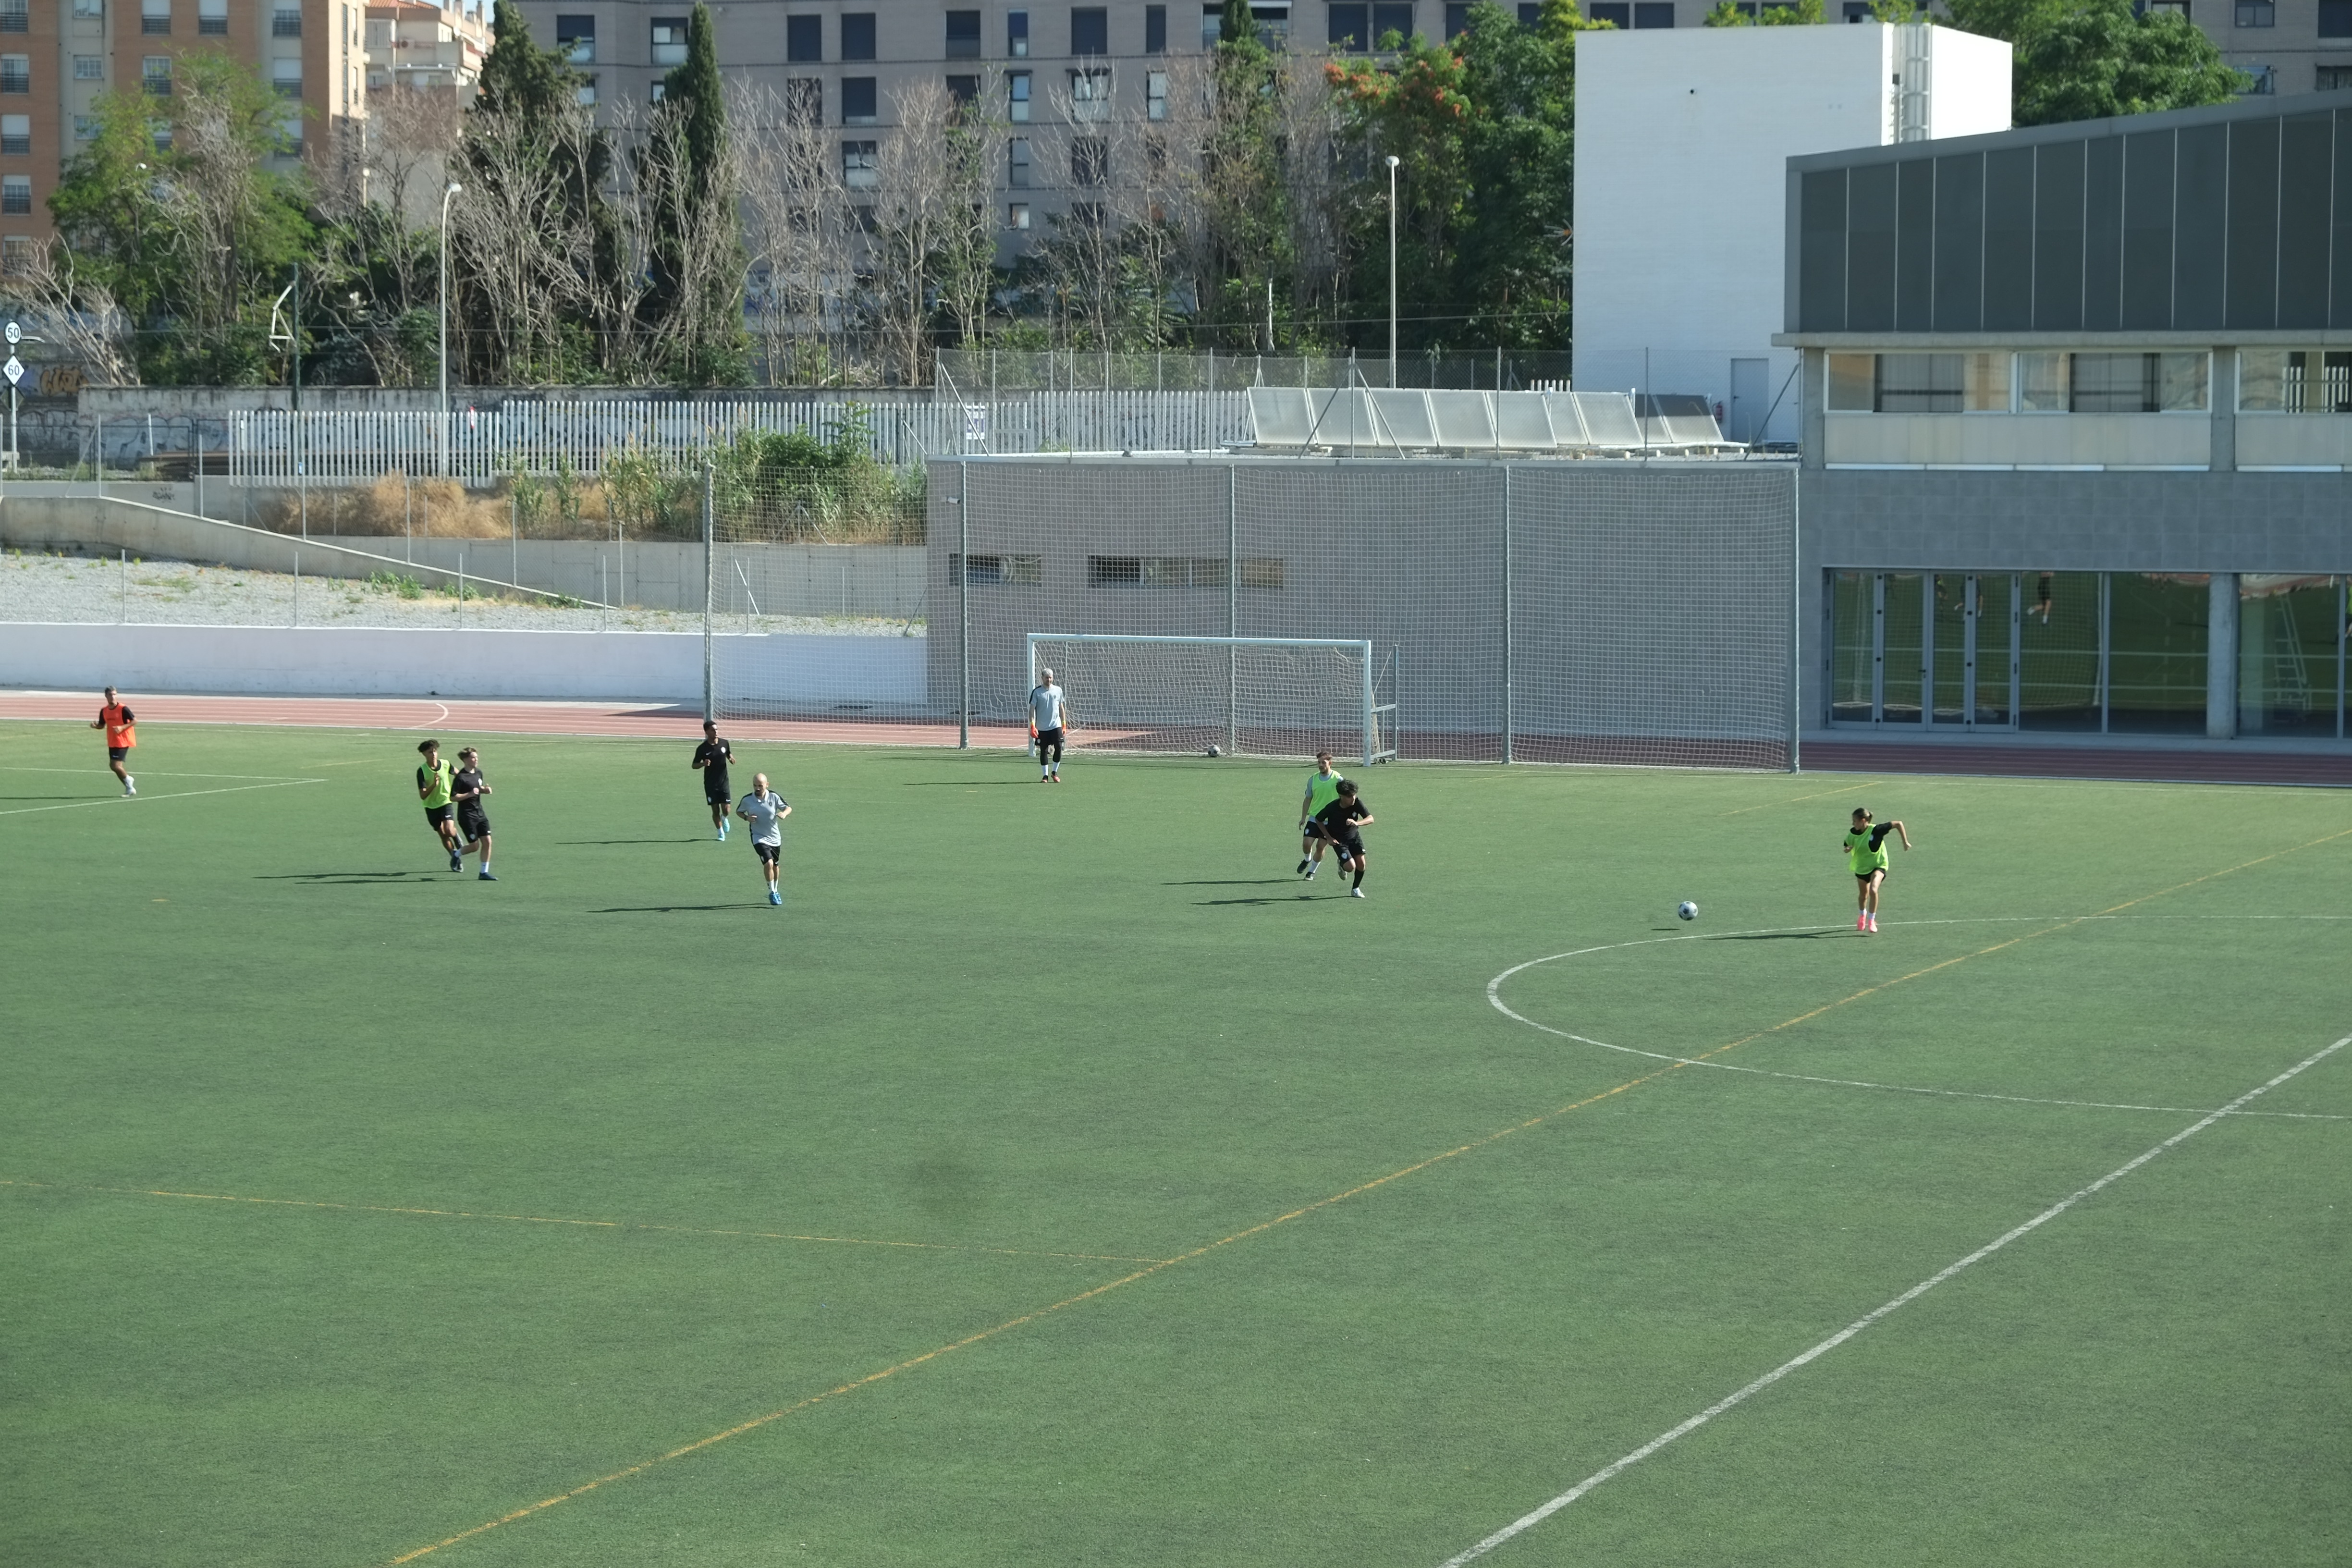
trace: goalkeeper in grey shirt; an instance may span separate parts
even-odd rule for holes
[[[1062,755],[1066,728],[1076,728],[1065,691],[1055,682],[1055,672],[1050,668],[1040,669],[1041,683],[1033,689],[1028,698],[1035,737],[1036,755],[1041,766],[1041,782],[1059,783],[1058,767]]]

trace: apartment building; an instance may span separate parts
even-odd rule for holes
[[[873,0],[740,0],[712,8],[720,65],[730,79],[764,85],[840,134],[844,174],[853,184],[874,164],[880,135],[888,132],[894,93],[908,81],[928,77],[967,99],[986,91],[1009,133],[1000,166],[1001,217],[1012,246],[1073,199],[1075,169],[1056,166],[1019,128],[1077,118],[1158,119],[1167,111],[1171,59],[1214,47],[1222,6],[1199,0],[1110,0],[1096,5],[993,3],[974,6]],[[684,59],[689,7],[683,0],[520,0],[535,38],[561,46],[590,81],[583,95],[601,106],[656,99],[662,75]],[[1428,36],[1465,26],[1470,5],[1447,0],[1257,0],[1251,9],[1266,41],[1284,48],[1360,52],[1388,30]],[[1710,0],[1591,0],[1586,14],[1628,27],[1698,26]],[[1527,21],[1538,6],[1510,1]]]
[[[15,265],[54,233],[47,204],[67,163],[96,134],[96,100],[110,89],[168,96],[183,58],[204,50],[226,53],[256,68],[287,104],[289,129],[299,137],[289,161],[336,144],[337,125],[365,118],[371,78],[370,20],[379,9],[401,12],[384,34],[387,48],[400,37],[414,40],[410,52],[391,57],[433,61],[429,68],[403,74],[394,64],[383,70],[386,81],[450,84],[470,79],[489,43],[482,0],[456,0],[444,10],[409,0],[373,7],[361,0],[0,0],[0,270]],[[436,32],[451,35],[454,44],[424,43]]]
[[[393,0],[366,6],[366,84],[371,90],[398,88],[425,90],[454,90],[470,88],[478,78],[482,63],[493,42],[483,0],[462,0],[446,7],[421,0]]]

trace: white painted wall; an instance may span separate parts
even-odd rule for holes
[[[465,699],[580,699],[700,703],[703,688],[702,637],[689,634],[49,624],[0,624],[0,679],[12,686],[77,689],[96,682],[151,692],[444,697]],[[775,703],[921,707],[927,698],[926,640],[919,637],[775,635],[721,637],[719,655],[733,691],[757,690]]]
[[[1703,395],[1725,405],[1727,429],[1733,426],[1732,361],[1764,359],[1767,405],[1779,396],[1764,438],[1797,439],[1796,351],[1770,347],[1770,335],[1784,329],[1786,161],[1792,156],[1894,142],[1902,29],[1876,24],[1584,32],[1577,36],[1574,384],[1580,390],[1643,390]],[[1929,30],[1929,134],[1943,138],[2008,129],[2011,105],[2009,45],[1939,27]]]

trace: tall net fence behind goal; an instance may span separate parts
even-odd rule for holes
[[[1381,683],[1392,671],[1371,643],[1334,640],[1031,634],[1026,640],[1032,686],[1049,669],[1066,695],[1073,725],[1067,743],[1100,749],[1155,752],[1293,756],[1325,751],[1370,764],[1395,754],[1391,731],[1396,708]]]

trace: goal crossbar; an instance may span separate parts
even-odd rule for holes
[[[1379,700],[1375,644],[1370,639],[1066,633],[1031,632],[1024,638],[1025,665],[1031,688],[1036,687],[1040,668],[1039,645],[1162,647],[1228,651],[1223,711],[1227,753],[1240,754],[1242,737],[1237,668],[1233,656],[1244,649],[1327,650],[1352,657],[1360,675],[1354,714],[1361,733],[1361,760],[1366,766],[1395,758],[1396,702]]]

